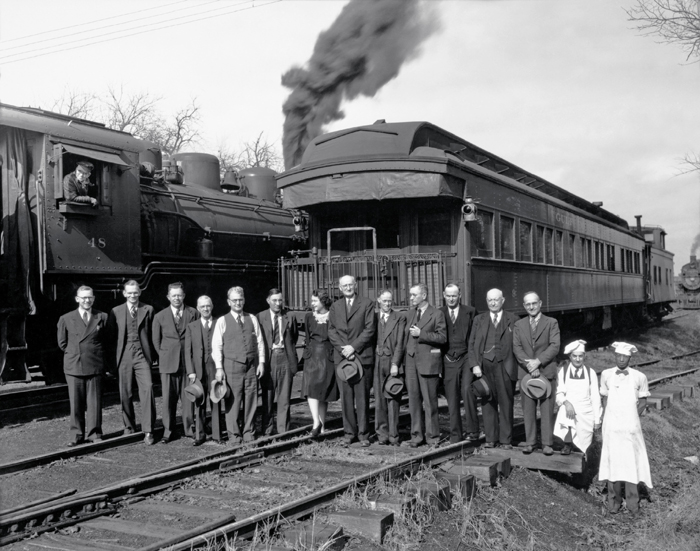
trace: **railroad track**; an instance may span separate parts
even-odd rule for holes
[[[478,444],[462,443],[445,446],[419,453],[404,446],[398,449],[374,445],[369,449],[340,451],[332,442],[344,436],[341,428],[329,430],[322,438],[331,446],[305,446],[314,442],[308,434],[310,425],[276,437],[260,439],[251,446],[235,447],[85,492],[66,492],[43,500],[0,512],[0,546],[45,533],[80,525],[82,531],[95,535],[112,531],[131,534],[140,547],[145,536],[157,540],[140,549],[151,551],[162,548],[188,549],[225,537],[230,540],[250,538],[258,529],[310,515],[319,507],[327,504],[354,485],[363,484],[379,477],[397,477],[413,471],[421,465],[434,465],[471,453]],[[292,487],[291,496],[272,495],[275,506],[264,508],[271,500],[260,499],[270,487],[270,493],[281,484]],[[697,372],[699,367],[648,381],[651,388]],[[134,513],[153,515],[156,528],[138,528],[139,523],[128,519]],[[167,517],[159,531],[157,519],[175,515],[189,519],[179,528],[167,528]],[[70,546],[64,548],[79,551],[79,538],[73,537]],[[236,483],[230,484],[233,471],[242,471]],[[110,549],[131,549],[135,547],[110,545]],[[103,518],[116,513],[122,518]],[[251,487],[257,490],[251,501]],[[88,550],[91,540],[84,540]],[[320,464],[323,472],[318,474]]]

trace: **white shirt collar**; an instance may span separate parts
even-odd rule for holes
[[[181,316],[182,315],[184,308],[181,307],[180,309],[174,308],[176,307],[171,306],[171,310],[174,316],[178,315],[178,312]]]

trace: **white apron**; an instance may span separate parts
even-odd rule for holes
[[[575,419],[569,419],[566,415],[566,407],[562,405],[558,411],[553,432],[554,435],[564,440],[570,428],[574,445],[585,453],[593,438],[595,415],[590,395],[590,381],[587,369],[584,365],[583,370],[584,375],[583,379],[573,379],[571,371],[568,372],[565,380],[566,398],[572,405],[575,411]],[[570,370],[570,364],[564,368]]]
[[[609,378],[607,404],[602,425],[602,433],[603,441],[598,479],[601,481],[606,480],[613,482],[622,481],[633,483],[644,482],[648,488],[652,487],[649,464],[639,416],[637,412],[637,396],[634,379],[631,373],[627,375],[613,375]]]

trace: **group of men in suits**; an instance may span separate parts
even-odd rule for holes
[[[169,284],[167,296],[170,305],[156,314],[152,307],[140,301],[141,290],[137,282],[132,280],[124,284],[123,293],[125,303],[113,308],[109,315],[92,308],[95,298],[91,287],[81,286],[76,293],[77,309],[62,316],[58,324],[58,343],[64,354],[64,370],[68,384],[71,407],[71,446],[102,439],[102,377],[106,372],[117,373],[125,434],[134,433],[137,427],[133,403],[133,380],[137,382],[141,409],[141,426],[146,444],[154,444],[153,429],[156,415],[151,368],[157,356],[162,388],[163,445],[178,437],[175,420],[177,405],[180,400],[184,435],[194,439],[194,445],[199,446],[206,440],[205,427],[207,402],[212,413],[212,438],[221,443],[220,403],[224,404],[229,441],[234,443],[253,440],[259,380],[263,393],[263,430],[267,435],[274,432],[274,405],[278,405],[276,429],[280,432],[289,431],[289,405],[292,379],[297,370],[296,344],[298,333],[296,323],[282,312],[282,293],[276,289],[271,290],[267,299],[270,309],[260,313],[257,318],[243,311],[245,301],[243,288],[234,287],[227,292],[230,312],[217,320],[212,317],[213,303],[208,296],[198,297],[196,309],[184,304],[185,294],[183,283]],[[244,414],[239,425],[239,415],[241,408]]]

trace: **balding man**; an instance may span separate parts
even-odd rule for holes
[[[428,287],[424,284],[420,283],[410,288],[410,300],[413,308],[406,314],[406,358],[405,363],[406,383],[409,399],[409,408],[411,419],[411,434],[410,447],[415,448],[426,442],[431,445],[438,445],[440,438],[440,432],[438,416],[438,401],[437,392],[439,380],[443,367],[441,346],[447,342],[446,325],[444,313],[428,303]]]
[[[443,294],[446,305],[440,308],[445,317],[447,330],[447,343],[443,345],[444,357],[444,380],[445,394],[448,404],[450,423],[450,443],[456,443],[463,440],[460,400],[463,400],[465,421],[468,439],[474,441],[479,439],[479,422],[476,404],[476,399],[471,388],[473,375],[467,360],[468,345],[474,317],[477,309],[461,303],[461,291],[458,285],[451,283],[445,287]]]
[[[528,316],[516,322],[513,337],[513,350],[519,364],[519,378],[521,382],[526,375],[536,379],[541,377],[549,381],[550,392],[537,399],[531,397],[521,391],[521,396],[526,436],[526,441],[522,452],[526,454],[532,453],[536,444],[537,436],[536,413],[538,402],[540,406],[541,428],[541,438],[544,455],[552,455],[554,413],[553,408],[555,402],[557,367],[556,358],[560,348],[560,332],[557,320],[541,313],[542,302],[536,292],[529,292],[524,295],[523,304]]]
[[[339,288],[344,296],[330,306],[328,321],[328,337],[334,348],[334,362],[337,367],[344,359],[352,360],[359,359],[363,369],[362,376],[351,381],[338,379],[341,398],[345,445],[349,445],[358,439],[363,447],[369,447],[369,397],[373,380],[374,354],[373,341],[376,330],[376,324],[373,301],[357,295],[357,284],[354,276],[346,275],[339,279]]]
[[[486,442],[485,447],[490,448],[500,445],[506,449],[511,449],[512,443],[514,390],[518,375],[518,366],[513,351],[513,329],[519,317],[502,309],[505,302],[502,291],[494,288],[488,291],[486,298],[489,312],[480,314],[475,317],[470,338],[468,362],[475,377],[484,377],[491,391],[490,397],[482,398],[482,412]]]

